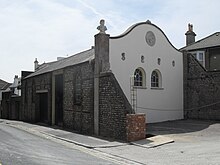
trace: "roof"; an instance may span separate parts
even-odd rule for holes
[[[11,84],[5,81],[0,79],[0,90],[4,90],[8,88]]]
[[[0,79],[0,89],[8,83],[6,82],[5,81]]]
[[[39,68],[33,73],[27,76],[26,78],[28,78],[50,72],[61,69],[66,67],[71,66],[85,62],[89,61],[93,59],[94,59],[94,48],[87,50],[71,56],[70,57],[64,58],[60,60],[48,63],[45,63],[39,66]]]
[[[193,43],[180,49],[181,50],[196,50],[206,48],[220,46],[220,32],[217,32],[213,34],[204,38]]]

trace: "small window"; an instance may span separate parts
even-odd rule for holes
[[[200,64],[205,67],[205,52],[203,51],[197,51],[195,52],[191,52],[193,56],[197,59]]]
[[[145,73],[143,69],[139,68],[135,70],[134,75],[134,86],[138,86],[141,87],[145,86]]]
[[[124,62],[125,58],[125,53],[121,53],[121,58]]]
[[[157,61],[158,65],[162,64],[161,63],[161,58],[158,58]]]
[[[175,61],[173,59],[172,64],[172,66],[175,67]]]
[[[144,56],[142,54],[141,58],[141,62],[144,63]]]

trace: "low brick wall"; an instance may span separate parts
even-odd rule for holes
[[[127,114],[126,119],[127,119],[126,122],[127,125],[126,128],[127,141],[130,142],[139,140],[144,139],[145,139],[146,133],[145,115],[146,114]]]

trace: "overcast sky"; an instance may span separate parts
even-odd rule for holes
[[[122,33],[133,24],[149,20],[154,24],[161,28],[175,47],[179,49],[185,45],[185,33],[187,30],[187,24],[192,22],[196,35],[196,40],[200,39],[220,30],[220,12],[219,8],[220,4],[220,0],[201,0],[197,1],[187,0],[99,0],[0,0],[0,74],[0,78],[11,83],[15,75],[20,75],[21,70],[33,71],[35,57],[40,63],[54,61],[58,57],[66,57],[79,52],[90,48],[94,43],[94,35],[98,32],[96,28],[99,24],[100,19],[106,19],[107,33],[111,36],[115,36]]]

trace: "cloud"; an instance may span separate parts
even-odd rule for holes
[[[216,0],[209,1],[205,0],[196,1],[184,0],[177,1],[173,0],[166,1],[162,0],[157,0],[153,1],[147,0],[127,0],[126,3],[122,0],[110,0],[106,1],[94,0],[78,0],[74,1],[52,0],[1,0],[0,7],[0,20],[1,24],[0,33],[0,51],[1,55],[0,66],[0,78],[11,82],[15,74],[20,74],[21,70],[33,70],[33,62],[36,56],[41,63],[56,60],[56,56],[64,56],[74,54],[83,50],[88,49],[94,44],[94,35],[98,32],[96,28],[100,19],[106,19],[107,32],[112,36],[118,35],[122,33],[133,24],[142,21],[150,20],[162,29],[175,47],[179,48],[185,45],[185,33],[187,29],[187,24],[192,23],[198,39],[202,38],[219,30],[220,22],[216,20],[220,14],[218,7],[220,5],[220,1]]]
[[[23,3],[10,3],[1,7],[0,16],[0,20],[3,25],[0,30],[0,43],[1,45],[0,50],[1,54],[0,67],[1,73],[0,78],[8,80],[13,78],[15,74],[20,74],[20,70],[32,70],[33,66],[33,60],[37,57],[41,63],[55,60],[57,56],[65,56],[68,54],[73,54],[79,51],[90,48],[93,44],[93,35],[98,31],[94,28],[98,23],[92,19],[87,19],[80,10],[73,8],[51,1],[41,1],[33,0],[31,1],[23,1]]]

